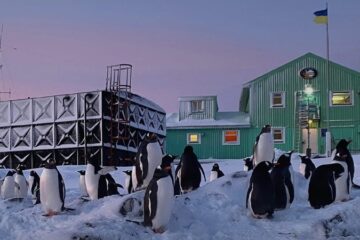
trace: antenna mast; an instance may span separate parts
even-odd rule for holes
[[[2,75],[2,70],[3,66],[2,57],[2,42],[3,28],[3,24],[1,25],[0,40],[0,80],[3,80],[1,79]],[[8,94],[10,100],[11,96],[11,92],[9,88],[9,91],[0,91],[0,101],[1,99],[1,94]]]

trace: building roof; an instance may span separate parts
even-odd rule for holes
[[[179,113],[171,113],[167,115],[166,124],[167,129],[176,129],[207,128],[213,128],[234,127],[245,128],[250,127],[250,115],[242,112],[217,112],[215,119],[200,119],[202,120],[194,119],[186,119],[179,121]]]

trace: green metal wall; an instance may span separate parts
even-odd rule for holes
[[[198,133],[202,134],[201,139],[201,144],[191,144],[193,148],[199,159],[206,159],[210,158],[219,159],[239,159],[243,158],[252,154],[253,145],[258,134],[260,130],[256,129],[242,128],[235,130],[240,130],[240,145],[222,145],[222,130],[234,129],[232,128],[226,128],[222,129],[216,128],[211,129],[167,129],[166,145],[167,153],[178,155],[181,155],[185,146],[187,145],[187,133]]]
[[[326,91],[326,76],[327,60],[310,53],[303,56],[288,63],[246,84],[245,87],[250,87],[250,102],[251,126],[258,128],[269,123],[275,127],[285,127],[287,136],[295,129],[295,91],[303,91],[305,83],[311,83],[315,91],[318,91],[320,106],[320,121],[319,128],[326,128],[326,112],[329,94]],[[353,90],[354,94],[354,106],[330,107],[329,117],[330,121],[330,128],[335,141],[341,138],[351,138],[353,141],[351,148],[355,149],[360,149],[359,125],[360,113],[359,92],[360,94],[360,73],[331,62],[329,63],[329,91],[336,91]],[[286,92],[285,99],[286,108],[270,108],[270,92],[282,91]],[[315,79],[308,81],[303,80],[299,75],[299,71],[306,67],[310,67],[314,68],[319,72]],[[319,132],[318,144],[319,150],[324,152],[323,141]],[[293,137],[288,138],[284,147],[291,148],[293,143]]]

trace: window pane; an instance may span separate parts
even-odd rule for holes
[[[224,138],[223,142],[226,143],[233,143],[238,144],[239,142],[239,132],[236,130],[228,130],[224,131]]]
[[[197,134],[189,134],[189,142],[192,143],[198,143],[199,141],[199,135]]]
[[[272,107],[282,107],[284,106],[283,99],[283,93],[272,93]]]
[[[193,100],[195,101],[191,101],[191,111],[194,112],[203,112],[204,110],[204,104],[202,100]]]
[[[273,129],[273,134],[274,142],[280,143],[284,142],[283,130],[281,129]]]
[[[349,92],[333,92],[332,95],[332,105],[352,105],[351,93]]]

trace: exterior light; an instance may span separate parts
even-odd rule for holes
[[[311,119],[309,119],[308,122],[310,124],[312,124],[313,120]]]
[[[311,85],[312,84],[306,84],[305,87],[304,91],[306,95],[312,95],[314,91],[314,90]]]

